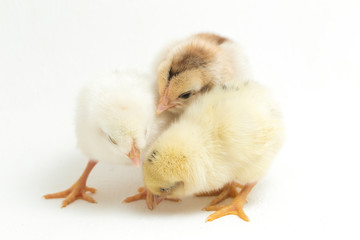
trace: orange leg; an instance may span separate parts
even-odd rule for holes
[[[97,163],[97,161],[93,160],[89,160],[89,161],[84,171],[78,180],[68,189],[64,191],[58,192],[59,193],[48,194],[43,197],[46,199],[61,198],[65,198],[62,203],[62,207],[64,207],[78,199],[82,199],[92,203],[96,203],[96,201],[86,193],[88,191],[92,193],[96,193],[96,189],[92,188],[86,186],[87,179],[91,171]]]
[[[213,206],[223,201],[228,198],[235,198],[238,194],[237,188],[244,188],[244,185],[242,185],[234,181],[232,183],[228,184],[225,185],[222,189],[213,191],[208,193],[202,194],[199,196],[217,196],[208,206],[208,207]],[[207,206],[203,209],[207,210]],[[200,195],[195,195],[198,196]]]
[[[129,197],[124,200],[123,201],[123,202],[128,203],[139,200],[146,200],[146,202],[148,209],[153,210],[155,206],[154,207],[154,202],[157,206],[162,200],[167,200],[176,202],[180,201],[180,199],[174,198],[160,197],[154,196],[151,192],[146,190],[144,187],[140,187],[138,190],[139,193],[135,195]]]
[[[213,211],[215,210],[216,212],[210,215],[207,219],[207,221],[212,221],[218,218],[228,215],[236,215],[238,216],[245,221],[249,221],[249,219],[243,210],[243,206],[246,202],[246,199],[248,195],[252,189],[256,184],[257,183],[254,183],[250,184],[246,184],[235,198],[231,204],[223,206],[209,206],[205,209],[209,211]]]

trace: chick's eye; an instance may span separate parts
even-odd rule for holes
[[[117,142],[110,136],[108,136],[108,140],[112,143],[116,145],[117,145]]]
[[[191,91],[187,91],[189,92],[186,92],[180,95],[179,98],[186,99],[190,97],[191,95]]]

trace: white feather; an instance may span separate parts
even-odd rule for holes
[[[130,162],[129,158],[125,155],[130,152],[133,140],[134,139],[139,150],[144,149],[149,139],[153,139],[160,130],[161,126],[165,124],[166,118],[156,119],[155,115],[156,89],[156,80],[144,75],[138,74],[132,71],[126,71],[121,73],[116,71],[108,76],[88,84],[81,92],[79,96],[76,120],[76,132],[79,147],[88,158],[95,160],[116,163]],[[115,144],[111,141],[109,137],[117,143]]]

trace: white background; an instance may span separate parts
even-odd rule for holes
[[[193,237],[210,239],[230,237],[237,239],[310,239],[332,237],[347,239],[359,239],[359,228],[360,94],[359,1],[304,0],[300,1],[277,0],[199,1],[192,0],[170,1],[119,1],[91,1],[87,0],[33,1],[0,0],[0,239],[7,239],[178,239]],[[98,164],[91,174],[88,185],[99,189],[93,196],[99,204],[91,204],[80,200],[63,209],[59,208],[62,200],[43,200],[41,195],[66,189],[77,179],[85,167],[87,159],[77,150],[74,129],[74,115],[77,92],[85,82],[105,75],[116,68],[133,68],[149,73],[157,52],[171,40],[183,38],[201,31],[214,32],[240,42],[248,53],[256,79],[273,89],[282,106],[287,126],[287,141],[266,177],[260,181],[249,196],[245,211],[250,218],[249,224],[234,216],[227,216],[210,223],[204,223],[209,213],[200,210],[212,199],[189,197],[180,203],[164,202],[152,211],[147,210],[143,201],[130,204],[120,203],[124,198],[136,192],[136,188],[142,184],[140,169],[130,166]]]

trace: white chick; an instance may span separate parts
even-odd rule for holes
[[[66,198],[62,203],[62,208],[79,198],[81,198],[90,202],[96,202],[93,198],[86,194],[86,191],[95,192],[96,190],[86,186],[87,177],[98,161],[114,163],[127,163],[131,160],[138,168],[140,165],[140,150],[144,149],[150,136],[155,137],[162,124],[161,121],[155,121],[155,100],[156,82],[147,76],[128,71],[123,73],[115,72],[106,77],[93,82],[86,86],[80,94],[78,100],[78,104],[76,118],[76,131],[78,146],[89,159],[88,165],[79,179],[73,186],[66,190],[58,193],[45,195],[44,198]]]
[[[228,39],[218,35],[207,33],[201,33],[192,36],[182,41],[174,43],[171,47],[167,47],[165,51],[161,53],[160,62],[157,69],[158,81],[158,92],[160,96],[157,109],[158,114],[168,110],[175,114],[179,114],[193,101],[203,92],[214,86],[235,78],[240,81],[247,81],[252,79],[252,75],[250,69],[247,58],[238,44]]]
[[[218,210],[208,217],[208,221],[230,214],[237,215],[248,222],[248,218],[242,210],[248,194],[260,178],[264,176],[276,154],[282,145],[283,139],[283,127],[282,118],[276,103],[267,89],[254,82],[245,83],[237,81],[224,85],[215,87],[193,102],[179,118],[177,122],[173,123],[148,149],[143,165],[144,182],[147,188],[156,195],[174,197],[184,196],[206,192],[213,192],[225,186],[224,190],[206,210]],[[237,193],[232,204],[225,206],[213,205],[234,194],[228,186],[242,186],[241,192]]]

